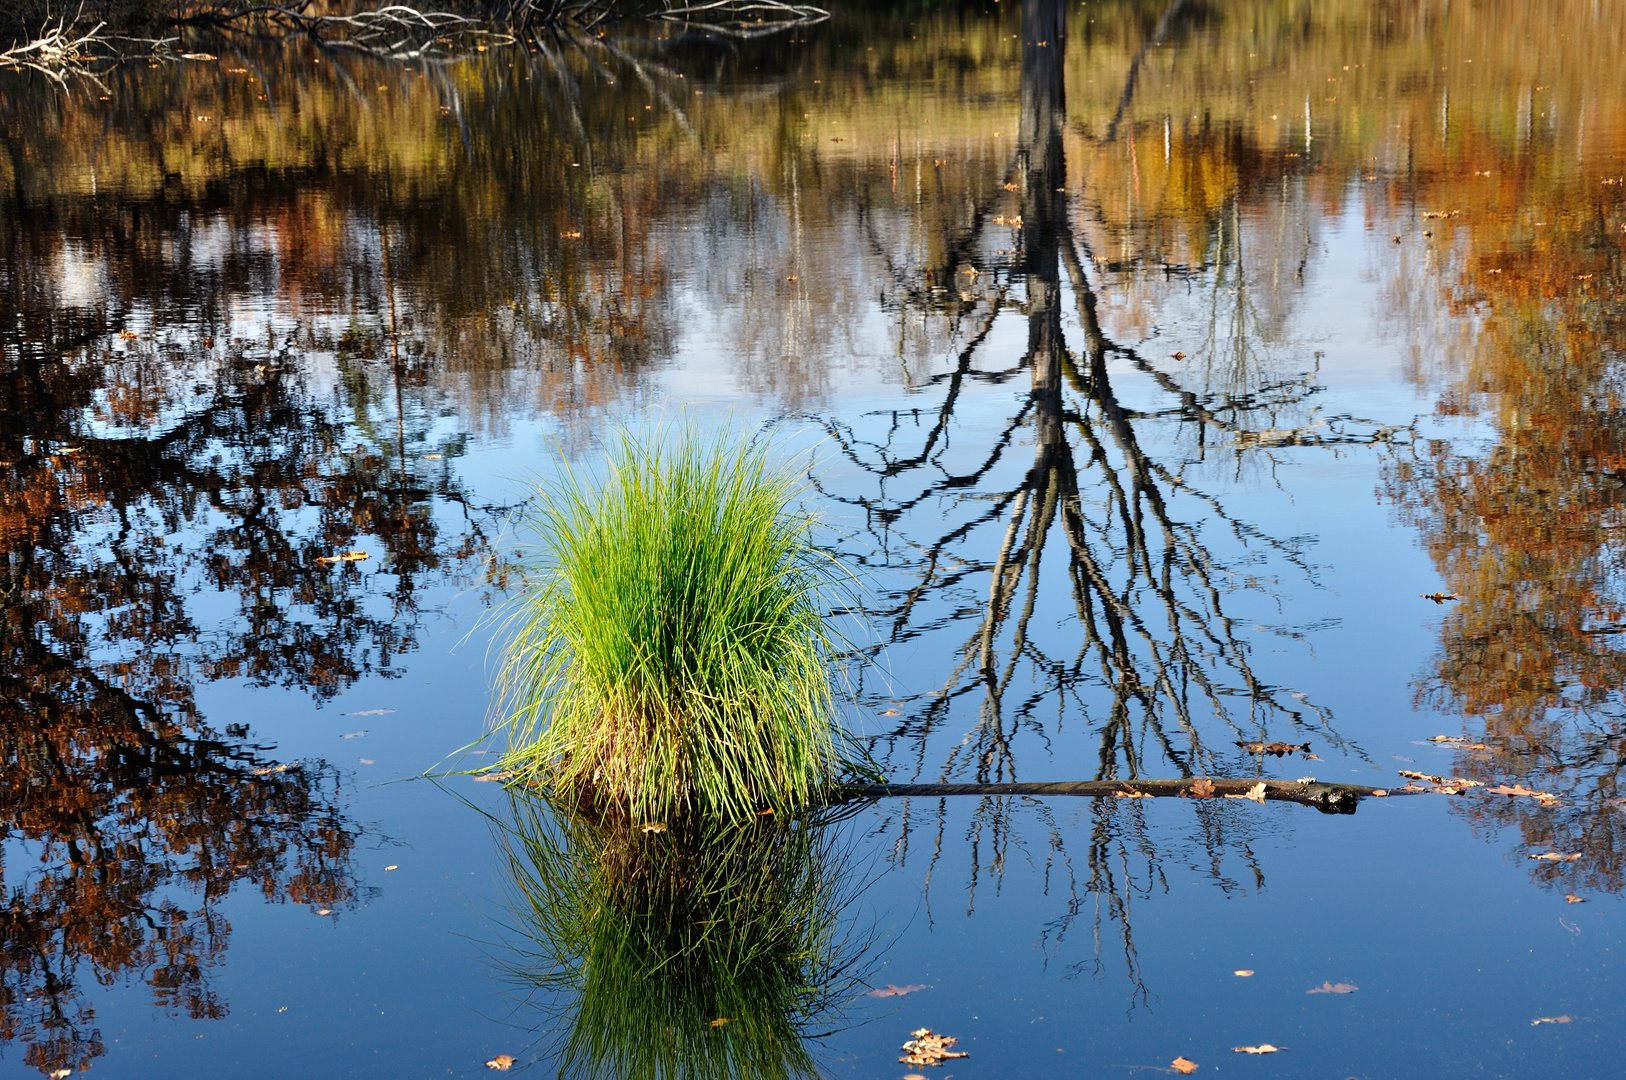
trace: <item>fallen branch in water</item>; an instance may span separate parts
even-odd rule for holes
[[[100,34],[106,24],[98,23],[84,34],[78,31],[76,21],[59,20],[54,27],[48,24],[42,27],[40,36],[33,41],[15,45],[0,54],[0,68],[24,69],[38,72],[59,85],[66,86],[68,77],[74,75],[87,78],[101,85],[87,65],[103,57],[97,50],[107,48],[107,40]]]
[[[753,38],[781,32],[788,29],[816,24],[828,20],[831,14],[828,10],[809,4],[790,3],[783,0],[709,0],[652,12],[647,17],[653,20],[684,23],[693,29],[741,38]]]
[[[1312,780],[1292,781],[1250,778],[1191,778],[1183,779],[1113,780],[1024,783],[963,784],[884,784],[842,787],[841,796],[848,799],[908,796],[931,797],[968,795],[985,796],[1077,796],[1103,798],[1184,797],[1199,800],[1227,797],[1290,802],[1313,807],[1327,813],[1353,814],[1363,797],[1424,793],[1424,788],[1375,788],[1362,785],[1320,782]]]

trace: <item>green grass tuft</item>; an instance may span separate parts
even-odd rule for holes
[[[623,814],[633,822],[664,821],[690,812],[740,821],[766,808],[785,814],[807,805],[846,767],[831,672],[842,641],[824,616],[832,602],[845,600],[851,578],[814,540],[814,519],[797,506],[804,484],[789,468],[731,433],[707,436],[687,427],[642,436],[624,430],[614,438],[605,475],[568,471],[538,494],[529,521],[541,539],[534,557],[520,568],[525,587],[512,606],[500,701],[511,744],[502,765],[575,805]]]

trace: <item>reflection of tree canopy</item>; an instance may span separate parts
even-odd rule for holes
[[[1439,658],[1418,689],[1421,705],[1476,718],[1479,749],[1462,750],[1459,773],[1491,784],[1518,782],[1562,797],[1554,807],[1526,799],[1474,799],[1461,811],[1482,826],[1516,828],[1524,853],[1580,853],[1579,863],[1536,864],[1536,877],[1568,889],[1621,890],[1626,883],[1626,823],[1620,789],[1626,659],[1619,635],[1626,626],[1626,405],[1626,356],[1622,350],[1622,207],[1599,163],[1576,175],[1570,150],[1561,143],[1532,151],[1513,131],[1466,140],[1464,169],[1427,175],[1415,195],[1417,205],[1472,208],[1517,204],[1517,215],[1475,212],[1472,226],[1445,217],[1433,226],[1440,249],[1423,253],[1422,273],[1409,278],[1405,264],[1392,287],[1431,360],[1424,374],[1436,384],[1442,415],[1482,415],[1482,432],[1437,439],[1388,467],[1386,494],[1419,531],[1449,590],[1462,598],[1442,619]],[[1477,334],[1450,332],[1463,317],[1475,320]]]
[[[746,828],[697,820],[674,821],[659,831],[593,823],[572,813],[517,796],[500,834],[514,880],[516,929],[524,936],[511,969],[542,1010],[560,1019],[552,1050],[558,1075],[646,1080],[816,1077],[820,1073],[807,1039],[825,1031],[861,984],[866,944],[847,935],[842,912],[856,890],[845,881],[839,828],[828,811],[788,823],[767,817]]]
[[[197,1017],[225,1015],[207,974],[223,958],[230,931],[218,904],[238,883],[250,883],[268,899],[335,908],[359,895],[349,857],[358,837],[336,772],[321,764],[274,766],[235,729],[225,739],[205,724],[194,699],[196,681],[233,677],[332,697],[365,674],[393,674],[398,654],[414,646],[422,582],[453,570],[479,550],[479,529],[471,526],[449,546],[433,505],[461,499],[456,486],[438,466],[420,477],[402,453],[421,438],[392,423],[369,439],[367,375],[350,379],[351,398],[314,391],[291,342],[204,344],[188,329],[152,340],[114,333],[122,324],[103,310],[39,309],[16,262],[1,303],[0,380],[7,407],[0,409],[0,583],[6,614],[0,625],[0,799],[7,833],[38,865],[9,868],[0,977],[3,1037],[23,1040],[38,1068],[81,1067],[104,1051],[91,1007],[79,998],[86,968],[98,982],[139,974],[163,1008]],[[332,565],[318,560],[370,540],[376,544],[375,561]]]

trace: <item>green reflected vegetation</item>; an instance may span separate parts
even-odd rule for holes
[[[807,1040],[828,1028],[861,988],[871,941],[853,933],[841,915],[855,894],[831,812],[792,821],[768,815],[742,827],[697,819],[659,831],[608,825],[517,795],[499,834],[514,886],[514,930],[523,938],[510,970],[553,1023],[549,1052],[559,1076],[645,1080],[747,1077],[757,1080],[812,1078],[820,1073]]]

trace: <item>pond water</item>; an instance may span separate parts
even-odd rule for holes
[[[839,7],[827,23],[753,41],[645,28],[391,65],[310,45],[212,41],[214,60],[119,67],[66,91],[0,71],[0,514],[3,873],[0,1050],[8,1075],[475,1077],[500,1053],[520,1068],[589,1076],[1127,1077],[1181,1058],[1244,1077],[1618,1076],[1626,1045],[1624,745],[1626,741],[1626,308],[1626,18],[1609,4],[1003,2]],[[700,837],[713,890],[678,907],[785,969],[713,996],[706,972],[581,979],[579,952],[607,932],[589,836],[461,773],[489,761],[490,611],[516,542],[513,512],[560,459],[591,463],[614,422],[658,415],[767,427],[796,453],[871,607],[848,720],[898,782],[1257,776],[1401,786],[1399,769],[1545,793],[1367,798],[1353,816],[1240,799],[890,798],[765,844]],[[927,1026],[971,1054],[934,1069],[898,1063],[902,1041]],[[752,996],[754,1013],[699,1027],[709,1005]],[[778,899],[741,898],[752,875],[789,882]],[[1281,759],[1246,753],[1247,740],[1310,745]]]

